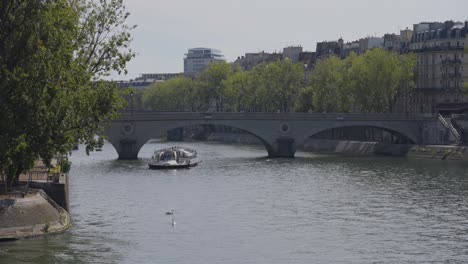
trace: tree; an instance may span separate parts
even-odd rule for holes
[[[341,112],[339,98],[337,95],[341,94],[340,90],[342,89],[343,83],[343,69],[344,65],[343,61],[333,55],[332,57],[326,59],[319,62],[318,63],[315,68],[311,80],[311,84],[313,88],[313,100],[314,110],[318,112]]]
[[[134,54],[127,49],[130,39],[128,33],[130,29],[123,23],[128,14],[124,12],[122,1],[115,0],[107,1],[70,1],[66,0],[44,1],[30,1],[12,0],[0,2],[0,113],[0,140],[5,144],[0,144],[0,172],[7,177],[8,184],[12,183],[22,171],[30,169],[37,158],[42,158],[47,164],[56,153],[66,153],[79,141],[87,144],[87,151],[100,147],[103,142],[102,137],[96,138],[102,131],[101,123],[116,116],[123,103],[115,85],[98,79],[108,74],[110,70],[123,71],[126,63]]]
[[[391,112],[394,101],[396,97],[401,89],[411,90],[414,85],[414,74],[415,62],[414,55],[399,55],[393,52],[385,51],[381,49],[373,49],[354,59],[349,70],[350,74],[348,78],[353,87],[351,89],[360,111],[367,112]]]
[[[202,72],[198,79],[197,86],[197,90],[199,98],[208,110],[211,106],[213,102],[218,113],[224,111],[224,105],[223,82],[232,74],[233,70],[229,64],[224,62],[210,63],[207,68]]]
[[[295,102],[299,93],[300,89],[304,87],[304,69],[302,65],[293,63],[288,59],[280,61],[276,61],[271,63],[265,63],[258,65],[251,70],[251,86],[249,90],[249,97],[248,104],[252,111],[260,111],[275,112],[279,111],[284,112],[288,112],[294,109]]]
[[[353,53],[345,59],[341,60],[336,57],[331,57],[321,61],[317,64],[311,77],[311,83],[313,102],[312,106],[315,111],[320,112],[390,112],[397,96],[404,91],[411,91],[414,87],[414,78],[415,60],[414,55],[400,55],[380,49],[373,49],[360,56]],[[306,102],[301,102],[301,105],[307,105]]]
[[[194,111],[196,107],[193,93],[193,83],[190,78],[182,77],[178,77],[161,83],[156,83],[144,90],[143,95],[143,106],[147,109],[158,111]]]
[[[252,73],[243,71],[238,71],[233,74],[227,79],[223,82],[224,91],[223,91],[225,99],[226,109],[232,111],[239,112],[246,111],[248,107],[248,102],[249,92],[252,88]]]

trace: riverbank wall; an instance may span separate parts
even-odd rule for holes
[[[69,212],[69,203],[68,180],[68,175],[63,176],[64,181],[60,180],[59,182],[30,182],[29,184],[30,188],[37,189],[41,189],[62,208],[68,212]]]
[[[26,196],[12,194],[0,196],[0,240],[13,240],[38,236],[46,234],[59,233],[63,232],[69,229],[70,225],[70,215],[42,190],[38,189],[31,189]]]
[[[417,145],[395,144],[390,144],[375,142],[345,141],[318,139],[308,139],[300,150],[308,152],[315,152],[332,153],[348,155],[377,155],[400,156],[426,158],[446,160],[468,160],[468,147],[464,146],[440,145]],[[207,134],[205,141],[214,141],[252,145],[261,145],[262,143],[255,137],[249,134],[229,133],[221,133],[216,132]]]

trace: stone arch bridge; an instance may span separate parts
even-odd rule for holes
[[[428,114],[407,115],[397,114],[341,114],[335,113],[331,114],[289,113],[217,113],[179,112],[136,112],[132,113],[123,113],[119,119],[106,123],[104,134],[117,151],[120,159],[136,159],[142,146],[152,138],[165,136],[169,130],[197,125],[222,125],[240,129],[258,138],[264,145],[270,157],[294,157],[297,148],[303,145],[307,138],[329,129],[359,126],[381,128],[404,136],[416,144],[441,144],[440,140],[448,138],[449,130],[442,125],[437,115]]]

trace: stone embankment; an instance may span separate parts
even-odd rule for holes
[[[441,145],[415,145],[389,144],[374,142],[342,141],[333,140],[309,139],[300,150],[310,152],[322,152],[355,155],[380,155],[399,156],[416,157],[449,160],[468,160],[468,147],[463,146]],[[262,144],[257,138],[249,134],[227,133],[209,133],[206,138],[207,141],[215,141],[244,144]]]
[[[32,237],[52,233],[59,233],[68,230],[70,226],[70,214],[58,205],[43,191],[33,189],[24,197],[21,195],[0,195],[0,240],[11,240]]]
[[[303,150],[308,151],[328,152],[358,155],[380,155],[399,156],[416,157],[437,159],[462,160],[468,159],[468,148],[464,146],[440,145],[415,145],[393,144],[387,144],[375,142],[340,141],[328,140],[317,140],[311,139],[306,142]]]

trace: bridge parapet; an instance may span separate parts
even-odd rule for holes
[[[422,120],[436,120],[438,115],[429,113],[417,114],[405,114],[359,113],[285,113],[255,112],[173,112],[136,112],[132,114],[127,112],[123,112],[120,120],[175,120],[183,120],[209,120],[213,119],[220,120],[249,120],[253,119],[270,120],[286,119],[291,120],[297,119],[316,120],[359,120],[374,121],[397,120],[407,120],[411,121]]]

